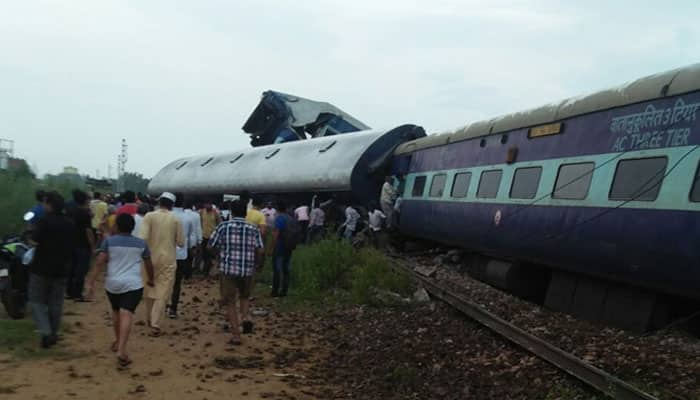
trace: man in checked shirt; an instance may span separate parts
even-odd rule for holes
[[[247,210],[246,204],[239,201],[233,201],[230,207],[232,219],[221,223],[216,228],[208,243],[209,248],[218,248],[220,255],[219,267],[220,271],[220,290],[221,302],[226,308],[232,336],[228,343],[229,345],[241,345],[239,318],[243,320],[242,324],[242,330],[245,335],[253,332],[253,325],[249,317],[250,281],[254,274],[258,259],[263,256],[263,244],[261,234],[258,227],[245,221]],[[240,316],[237,307],[237,301],[240,302]]]

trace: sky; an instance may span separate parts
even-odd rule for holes
[[[60,172],[64,166],[75,166],[84,174],[106,176],[111,163],[114,178],[122,137],[129,143],[126,170],[151,176],[168,163],[183,156],[247,148],[250,138],[240,129],[265,90],[272,89],[334,104],[374,128],[389,128],[406,123],[420,124],[430,133],[446,131],[475,121],[534,107],[700,61],[700,1],[618,1],[324,0],[273,1],[269,0],[131,0],[0,0],[0,138],[15,140],[15,155],[26,159],[39,174]]]

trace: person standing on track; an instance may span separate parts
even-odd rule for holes
[[[219,269],[221,302],[226,308],[232,336],[227,344],[234,345],[241,345],[240,328],[241,324],[244,335],[253,332],[253,326],[249,314],[249,300],[251,283],[258,261],[262,257],[263,247],[263,241],[258,227],[245,221],[246,205],[240,201],[231,202],[232,219],[221,223],[213,233],[208,243],[209,248],[218,248],[220,254]],[[237,308],[237,300],[240,304],[240,315]],[[239,318],[244,322],[239,325]]]
[[[111,305],[115,340],[110,349],[117,354],[118,363],[120,367],[125,367],[132,363],[127,352],[127,344],[133,322],[133,315],[142,298],[144,286],[141,273],[141,266],[143,262],[147,276],[146,283],[147,287],[154,287],[154,269],[150,259],[150,253],[145,241],[130,235],[134,228],[134,218],[126,212],[116,217],[117,233],[105,239],[98,248],[96,261],[85,286],[88,298],[93,298],[96,276],[107,265],[105,288],[107,296]]]
[[[305,241],[307,237],[308,228],[309,224],[309,207],[303,204],[299,206],[294,210],[294,216],[299,224],[301,231],[301,236],[303,241]]]
[[[185,245],[182,225],[176,216],[171,211],[176,199],[172,193],[164,192],[159,198],[159,209],[149,213],[143,218],[141,236],[146,242],[149,248],[154,269],[154,286],[145,288],[144,293],[145,299],[147,320],[151,330],[151,336],[156,337],[162,334],[160,323],[165,311],[166,303],[171,292],[176,272],[176,249]]]
[[[343,234],[343,238],[350,240],[354,237],[357,227],[359,221],[361,217],[359,213],[352,205],[348,205],[345,210],[345,221],[342,226],[344,229]]]
[[[370,232],[372,244],[375,248],[379,248],[383,247],[382,226],[387,219],[386,215],[378,208],[375,202],[370,203],[369,222]]]
[[[392,225],[392,216],[394,208],[394,202],[396,198],[397,194],[395,189],[392,184],[392,176],[386,176],[385,181],[382,187],[380,197],[380,206],[383,212],[386,217],[387,225],[387,229],[391,229]]]
[[[310,244],[313,243],[324,236],[325,212],[322,205],[317,205],[311,212],[309,216],[309,226],[307,242]]]

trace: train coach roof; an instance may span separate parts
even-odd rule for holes
[[[410,153],[414,151],[478,137],[534,126],[594,112],[664,97],[686,93],[700,89],[700,63],[641,78],[616,87],[542,106],[537,108],[505,115],[487,120],[478,121],[453,131],[432,135],[403,144],[398,147],[395,154],[401,154]]]
[[[243,149],[238,151],[200,155],[178,159],[163,167],[150,181],[148,190],[152,195],[165,191],[199,195],[220,194],[235,194],[245,190],[260,194],[312,192],[337,192],[348,191],[373,179],[371,169],[380,170],[391,157],[394,148],[401,143],[424,135],[423,128],[408,124],[388,130],[372,130],[340,135],[336,135]]]

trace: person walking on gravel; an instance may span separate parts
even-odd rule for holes
[[[210,249],[217,248],[220,254],[219,268],[220,272],[220,293],[222,305],[226,307],[226,311],[230,326],[232,336],[227,344],[234,345],[241,344],[239,319],[243,319],[242,330],[244,334],[252,333],[253,325],[249,318],[250,281],[253,276],[258,260],[262,257],[263,247],[262,237],[258,227],[245,221],[246,213],[246,205],[239,201],[233,201],[231,205],[231,214],[233,218],[218,225],[207,244]],[[237,308],[237,301],[240,302],[240,315]]]
[[[173,286],[176,272],[176,248],[184,246],[185,242],[182,225],[176,216],[171,212],[176,198],[174,194],[165,191],[159,198],[159,209],[149,213],[144,217],[140,236],[145,240],[149,248],[154,269],[154,286],[145,288],[144,293],[148,324],[151,328],[151,336],[156,337],[161,335],[160,322],[164,315],[166,305]]]
[[[127,353],[127,344],[133,322],[133,317],[135,310],[142,299],[144,287],[141,274],[141,266],[143,262],[147,276],[146,286],[154,287],[154,272],[150,257],[150,253],[145,241],[131,235],[135,223],[133,217],[126,212],[116,217],[117,234],[104,239],[97,250],[97,259],[85,286],[88,297],[93,298],[95,281],[99,272],[107,264],[107,271],[105,283],[105,290],[111,306],[115,340],[110,349],[117,353],[118,362],[120,367],[126,367],[132,362]]]

